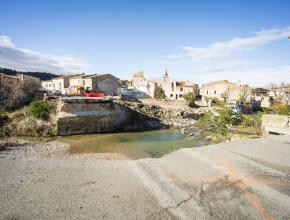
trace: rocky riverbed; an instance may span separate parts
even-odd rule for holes
[[[133,109],[157,118],[161,120],[162,124],[164,124],[166,128],[171,128],[175,129],[179,131],[183,134],[191,136],[200,136],[203,129],[199,128],[195,125],[196,120],[209,108],[205,107],[192,108],[187,106],[186,102],[180,101],[163,101],[148,99],[144,99],[141,103],[133,102],[122,102],[122,104],[129,108]]]

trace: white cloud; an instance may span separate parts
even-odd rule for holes
[[[282,65],[284,66],[280,66],[269,68],[265,68],[249,70],[248,72],[240,72],[241,79],[248,82],[248,83],[253,84],[259,85],[261,86],[266,85],[273,82],[277,83],[281,82],[285,82],[290,83],[290,65]]]
[[[179,54],[173,54],[168,56],[169,59],[174,60],[188,59],[193,61],[197,61],[213,59],[227,57],[236,53],[250,50],[262,45],[265,45],[279,40],[286,39],[290,36],[290,26],[285,28],[279,28],[267,29],[254,33],[254,36],[250,37],[240,38],[235,38],[229,41],[221,42],[217,42],[212,44],[207,47],[192,47],[190,46],[182,47],[183,53]]]
[[[230,60],[228,61],[222,62],[218,62],[208,65],[200,67],[195,70],[195,74],[219,74],[219,73],[227,71],[236,69],[237,68],[241,68],[243,61],[239,60]]]
[[[5,36],[0,36],[0,47],[13,48],[15,48],[15,46],[9,37]]]
[[[247,66],[247,63],[242,61],[237,61],[233,60],[233,61],[226,62],[208,65],[208,66],[196,68],[193,72],[194,74],[199,76],[200,80],[204,83],[210,80],[217,80],[226,79],[232,81],[239,81],[250,84],[252,86],[264,86],[270,83],[275,82],[275,83],[284,82],[290,83],[290,65],[285,65],[268,68],[258,68]]]
[[[84,60],[76,58],[72,56],[65,56],[45,54],[30,50],[16,47],[10,38],[6,36],[0,36],[0,66],[11,68],[19,70],[30,71],[43,71],[57,73],[74,72],[83,71],[89,67],[89,66]]]

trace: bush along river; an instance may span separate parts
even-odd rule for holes
[[[154,158],[158,158],[170,153],[181,148],[188,148],[202,146],[209,143],[205,140],[191,136],[185,136],[176,131],[168,129],[158,130],[142,132],[115,133],[105,134],[94,134],[78,135],[59,137],[57,140],[70,144],[69,153],[71,154],[94,153],[116,153],[124,155],[127,158],[134,159],[147,158],[149,157]]]

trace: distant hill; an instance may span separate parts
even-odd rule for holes
[[[12,75],[21,74],[37,77],[41,79],[42,80],[50,80],[54,78],[59,77],[60,76],[55,74],[44,72],[27,72],[14,70],[6,68],[1,68],[0,66],[0,73],[3,73],[7,75]]]

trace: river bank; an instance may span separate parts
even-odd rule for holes
[[[46,136],[51,137],[59,135],[87,134],[92,133],[110,133],[132,131],[146,131],[168,128],[175,130],[186,136],[193,136],[200,139],[211,140],[215,143],[233,140],[248,137],[260,137],[257,131],[252,132],[253,128],[247,129],[240,127],[233,127],[222,130],[216,129],[215,125],[210,123],[206,125],[197,125],[196,121],[211,109],[198,103],[193,107],[189,107],[185,101],[163,101],[152,99],[141,100],[141,102],[128,102],[120,100],[102,100],[78,98],[73,97],[60,100],[56,99],[48,102],[49,112],[45,113],[49,116],[43,119],[41,118],[34,118],[30,113],[30,105],[19,110],[6,114],[1,123],[3,124],[0,134],[2,137],[9,136]]]

